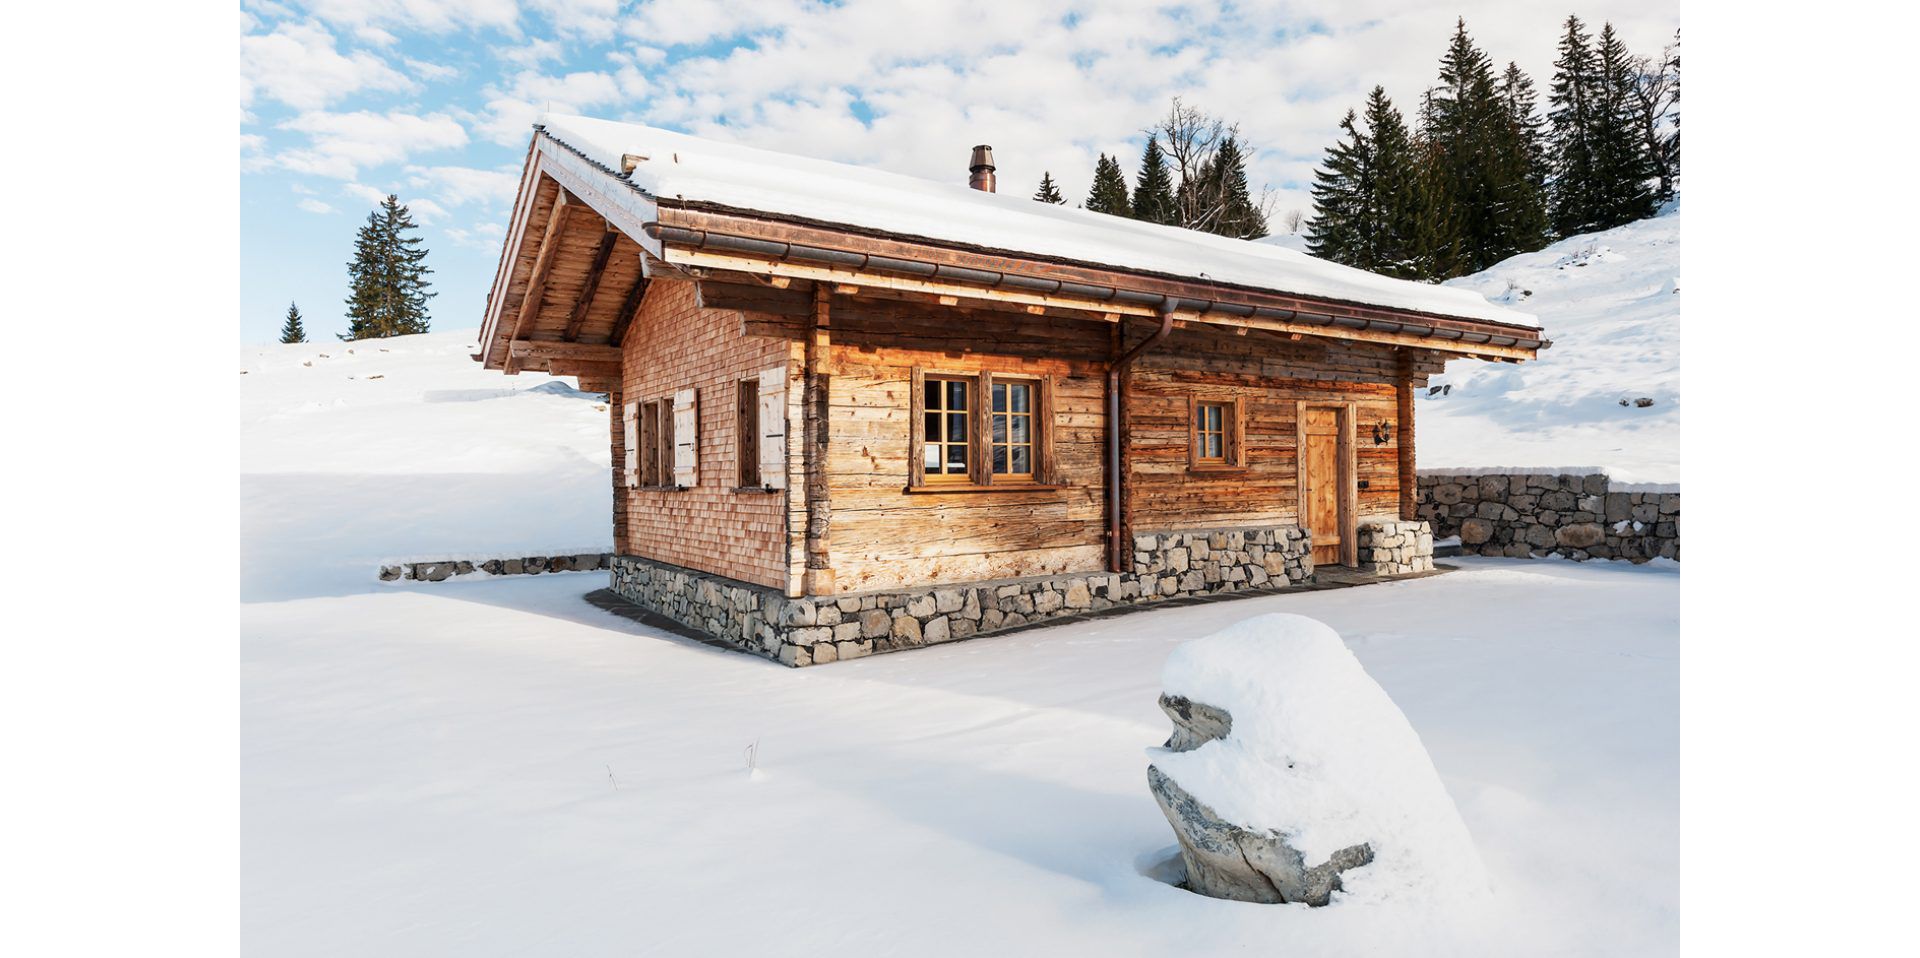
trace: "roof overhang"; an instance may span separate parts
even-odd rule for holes
[[[587,247],[555,237],[555,209],[567,205],[589,209],[607,228],[636,243],[642,272],[602,341],[616,347],[649,275],[663,267],[693,277],[746,275],[781,287],[795,280],[830,283],[844,293],[867,289],[947,305],[1116,322],[1130,316],[1157,317],[1172,300],[1176,321],[1424,349],[1463,357],[1512,362],[1530,359],[1549,344],[1534,327],[1279,293],[1176,276],[1158,275],[985,248],[649,195],[620,175],[540,130],[533,137],[482,330],[480,359],[489,367],[517,373],[525,361],[545,362],[550,373],[575,367],[550,348],[525,345],[530,340],[569,342],[591,305],[578,302],[562,332],[554,304],[540,302],[540,281],[555,255],[581,260]]]

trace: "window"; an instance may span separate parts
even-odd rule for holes
[[[997,476],[1032,479],[1034,472],[1034,384],[1023,381],[992,382],[991,433],[991,472]]]
[[[662,474],[663,446],[661,432],[661,401],[647,401],[642,404],[640,419],[640,483],[642,487],[654,488],[662,485]]]
[[[736,401],[736,434],[737,488],[761,488],[759,444],[760,432],[759,411],[760,381],[756,378],[737,382]]]
[[[967,488],[1006,484],[1043,485],[1050,481],[1049,413],[1050,381],[1047,377],[997,376],[987,371],[976,375],[931,374],[915,369],[913,390],[915,434],[909,488],[922,485]]]
[[[637,479],[641,488],[676,488],[674,402],[670,398],[644,402],[639,405],[637,430],[638,446]]]
[[[1195,469],[1240,467],[1243,463],[1240,440],[1241,426],[1238,401],[1196,398],[1191,404],[1190,431],[1190,464]]]
[[[965,378],[926,377],[923,391],[924,429],[923,472],[929,480],[958,481],[970,478],[970,417],[973,380]]]

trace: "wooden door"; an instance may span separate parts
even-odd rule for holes
[[[1312,557],[1316,566],[1343,564],[1351,536],[1346,507],[1350,477],[1346,474],[1343,437],[1346,411],[1343,407],[1303,406],[1301,412],[1300,445],[1301,526],[1312,535]]]

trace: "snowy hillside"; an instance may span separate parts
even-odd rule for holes
[[[1432,381],[1443,393],[1422,397],[1417,407],[1418,457],[1422,468],[1517,466],[1598,466],[1625,482],[1676,482],[1680,480],[1680,214],[1677,201],[1662,215],[1606,231],[1577,236],[1448,283],[1473,289],[1494,302],[1536,313],[1553,344],[1537,361],[1514,365],[1457,360]]]
[[[512,377],[484,370],[468,358],[475,348],[472,329],[382,340],[243,347],[240,356],[243,558],[243,597],[260,600],[373,589],[373,572],[381,558],[479,556],[500,552],[604,551],[611,545],[608,416],[604,402],[545,375]]]

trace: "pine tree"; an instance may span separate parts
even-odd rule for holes
[[[1402,118],[1380,86],[1369,94],[1364,132],[1352,110],[1340,124],[1347,137],[1330,149],[1313,187],[1316,213],[1308,235],[1309,249],[1314,255],[1356,267],[1403,277],[1424,277],[1419,231],[1423,189],[1413,143]]]
[[[1656,208],[1654,189],[1650,182],[1657,174],[1646,143],[1639,130],[1639,110],[1635,93],[1639,78],[1635,62],[1609,22],[1604,24],[1596,50],[1597,95],[1594,113],[1595,174],[1597,226],[1603,229],[1651,216]]]
[[[356,234],[354,257],[349,263],[350,293],[346,301],[350,330],[338,338],[352,340],[424,333],[430,329],[426,301],[434,295],[425,277],[433,271],[423,263],[427,254],[420,237],[408,234],[417,227],[408,209],[390,193]]]
[[[1555,235],[1567,236],[1595,229],[1601,218],[1595,193],[1596,174],[1595,113],[1598,94],[1597,65],[1584,26],[1577,16],[1570,15],[1566,20],[1549,95],[1549,154],[1550,172],[1549,195],[1550,221]]]
[[[1372,255],[1364,230],[1369,198],[1375,193],[1373,144],[1360,129],[1356,114],[1350,109],[1339,125],[1344,135],[1329,148],[1320,167],[1315,170],[1311,193],[1315,210],[1307,232],[1308,251],[1316,257],[1365,269],[1372,268]]]
[[[1177,210],[1173,194],[1174,186],[1170,169],[1156,136],[1150,135],[1144,150],[1133,196],[1133,218],[1155,223],[1170,224],[1177,222]]]
[[[1434,163],[1435,183],[1443,190],[1458,230],[1461,270],[1481,270],[1514,253],[1539,247],[1541,241],[1537,194],[1529,188],[1525,145],[1500,101],[1490,59],[1474,45],[1461,18],[1439,68],[1440,85],[1432,90],[1429,124],[1422,131]]]
[[[1100,153],[1085,208],[1092,211],[1127,217],[1133,216],[1125,177],[1116,159]]]
[[[1229,134],[1220,143],[1204,175],[1204,188],[1219,212],[1202,228],[1209,232],[1238,239],[1256,239],[1269,235],[1265,211],[1251,198],[1245,166],[1245,156],[1235,136]]]
[[[1462,244],[1458,215],[1446,188],[1443,165],[1437,159],[1437,150],[1432,140],[1423,134],[1415,137],[1415,164],[1414,264],[1413,275],[1430,281],[1462,274]],[[1435,128],[1436,109],[1434,91],[1430,88],[1422,98],[1419,114],[1419,128],[1423,131]]]
[[[1374,270],[1403,278],[1426,276],[1418,255],[1418,217],[1422,206],[1424,189],[1414,144],[1401,115],[1388,98],[1383,87],[1376,86],[1369,95],[1366,112],[1368,135],[1373,144],[1376,188],[1372,216]]]
[[[1505,158],[1515,166],[1508,176],[1515,197],[1508,206],[1511,230],[1524,252],[1546,245],[1550,231],[1547,186],[1549,171],[1544,122],[1538,113],[1536,92],[1532,80],[1511,61],[1500,79],[1497,93],[1512,139],[1512,152]]]
[[[1064,199],[1056,184],[1051,180],[1050,171],[1043,171],[1043,176],[1038,189],[1033,198],[1041,202],[1058,205],[1064,204]]]
[[[283,344],[294,344],[307,342],[303,324],[303,319],[296,305],[291,302],[281,332],[279,341]]]

